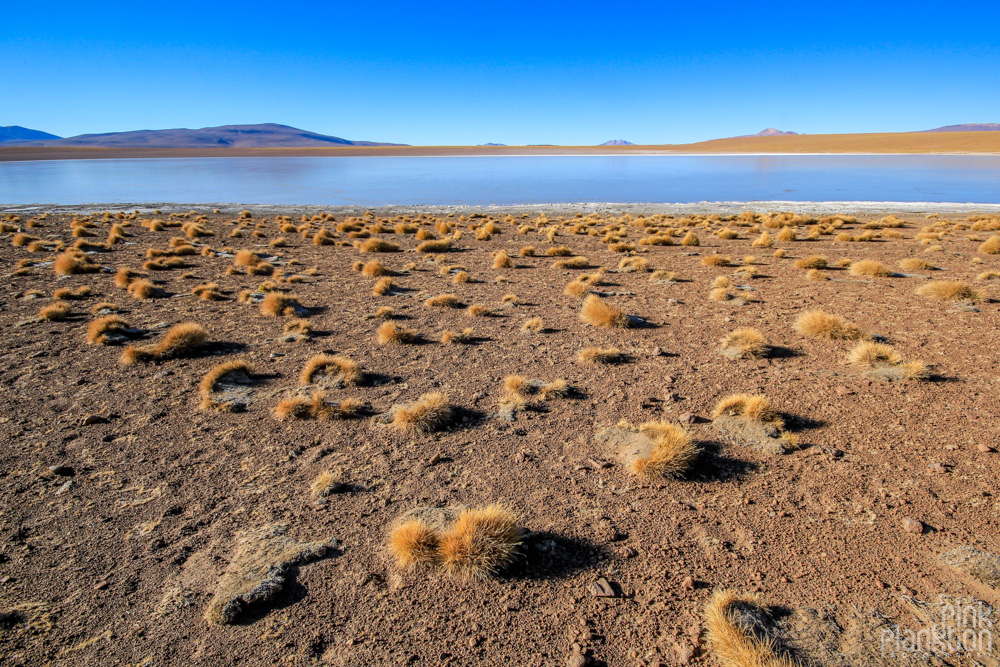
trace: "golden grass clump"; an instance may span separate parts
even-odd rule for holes
[[[129,326],[128,322],[122,317],[115,315],[108,315],[108,316],[97,318],[89,323],[86,340],[88,344],[95,345],[108,345],[112,343],[112,338],[107,334],[115,334],[124,335],[124,332]]]
[[[477,579],[482,579],[497,574],[512,562],[523,539],[523,531],[519,528],[516,515],[500,505],[491,505],[480,509],[463,509],[458,518],[448,531],[442,534],[438,550],[442,566],[450,573]]]
[[[358,248],[362,253],[377,253],[400,252],[401,248],[398,244],[375,238],[371,238],[359,243]]]
[[[70,300],[81,299],[91,295],[92,289],[88,286],[84,285],[74,289],[64,288],[58,289],[53,291],[53,298],[59,300]]]
[[[244,384],[249,383],[253,371],[249,363],[244,360],[232,360],[215,366],[204,376],[199,384],[199,394],[202,400],[200,406],[203,411],[213,409],[225,411],[234,409],[235,405],[232,401],[220,400],[216,392],[219,385],[226,381]]]
[[[54,270],[56,275],[68,275],[90,273],[99,271],[101,267],[95,263],[89,256],[81,252],[69,250],[56,256],[54,262]]]
[[[390,293],[393,289],[393,284],[391,278],[385,276],[376,281],[372,291],[373,295],[378,296],[383,296]]]
[[[219,287],[218,283],[208,283],[195,286],[191,291],[192,294],[202,301],[217,301],[224,300],[227,298],[219,291]]]
[[[451,240],[447,239],[442,239],[440,240],[429,240],[421,242],[416,248],[416,251],[420,253],[439,253],[449,251],[451,248]]]
[[[823,255],[810,255],[810,256],[796,260],[795,264],[796,268],[803,269],[823,269],[828,267],[828,260]]]
[[[373,260],[363,264],[361,271],[362,275],[370,277],[374,277],[391,275],[391,273],[379,260]]]
[[[582,297],[589,292],[590,284],[578,279],[568,283],[564,290],[565,295],[577,298]]]
[[[419,519],[412,519],[402,523],[395,528],[390,535],[388,545],[389,552],[395,559],[397,569],[408,570],[420,566],[433,564],[439,561],[440,536],[436,530],[424,521]]]
[[[64,301],[58,301],[41,308],[38,314],[39,319],[45,321],[61,321],[67,319],[72,313],[70,304]]]
[[[274,416],[279,420],[284,421],[289,419],[318,420],[327,420],[335,418],[345,419],[360,416],[363,411],[363,404],[356,399],[348,398],[336,403],[330,403],[326,401],[326,391],[318,390],[312,392],[308,398],[303,396],[297,395],[285,398],[278,403],[274,410]]]
[[[628,326],[628,316],[621,310],[607,303],[592,293],[584,299],[578,318],[584,323],[592,326],[608,328],[623,328]]]
[[[681,476],[689,469],[699,453],[699,448],[686,430],[675,424],[663,421],[643,423],[638,430],[653,441],[653,446],[646,456],[637,457],[631,461],[630,467],[634,473],[640,476],[676,478]]]
[[[153,282],[145,278],[134,279],[129,285],[127,289],[131,296],[140,300],[146,300],[151,299],[158,295],[159,291],[156,287]]]
[[[465,328],[460,332],[456,332],[449,330],[444,331],[441,336],[441,342],[445,344],[466,344],[472,342],[474,337],[474,330],[471,328]]]
[[[441,294],[427,299],[424,304],[430,307],[445,307],[458,308],[462,305],[456,295],[452,294]]]
[[[534,334],[541,333],[544,329],[544,324],[542,318],[537,316],[534,316],[525,321],[522,325],[521,330],[524,333],[529,333]]]
[[[395,344],[404,344],[416,342],[418,336],[415,331],[409,329],[404,327],[400,327],[390,321],[386,321],[377,328],[377,340],[380,345]]]
[[[976,302],[983,300],[983,293],[963,281],[931,281],[918,288],[915,292],[920,296],[934,300],[951,302],[966,301]]]
[[[883,264],[875,260],[860,260],[851,264],[849,271],[850,275],[855,276],[886,277],[892,274],[890,270]]]
[[[417,401],[409,404],[394,406],[390,426],[401,431],[415,433],[425,433],[439,430],[448,424],[452,417],[453,409],[444,393],[438,392],[432,392],[421,395]]]
[[[200,324],[188,322],[178,324],[170,328],[158,344],[147,346],[131,346],[125,349],[122,359],[123,363],[130,364],[142,361],[143,362],[165,360],[189,354],[202,347],[207,341],[207,332]]]
[[[697,235],[692,231],[688,231],[681,241],[681,246],[700,246],[700,241]]]
[[[715,254],[703,257],[701,261],[702,265],[707,266],[727,267],[733,265],[732,260],[728,257]]]
[[[466,314],[471,317],[485,317],[493,315],[493,311],[484,305],[480,304],[471,304],[466,310]]]
[[[510,268],[514,266],[513,262],[506,252],[503,250],[498,250],[493,257],[493,268],[496,269]]]
[[[774,242],[773,238],[767,231],[763,231],[760,236],[751,243],[752,247],[769,248],[773,246]]]
[[[299,315],[305,310],[300,303],[295,295],[285,294],[277,292],[269,292],[265,297],[261,303],[260,310],[261,314],[268,317],[273,317]]]
[[[315,376],[321,373],[326,377],[328,382],[340,386],[352,386],[357,384],[361,378],[361,374],[358,364],[352,360],[342,356],[323,354],[310,358],[300,374],[300,384],[305,385],[311,384]]]
[[[815,281],[828,281],[831,279],[823,273],[818,269],[809,269],[805,275],[806,280]]]
[[[733,394],[724,397],[718,401],[713,410],[711,418],[715,419],[723,416],[734,417],[742,417],[752,421],[761,422],[773,422],[777,420],[778,416],[771,406],[769,399],[765,395]]]
[[[721,352],[732,359],[759,358],[764,356],[768,350],[766,339],[760,331],[754,328],[744,327],[730,332],[721,339]]]
[[[578,354],[578,358],[581,362],[588,363],[616,363],[623,360],[623,356],[620,349],[613,347],[603,348],[592,346],[581,349]]]
[[[1000,254],[1000,235],[994,235],[981,244],[978,248],[978,252],[986,254]]]
[[[584,269],[589,267],[590,263],[588,258],[583,256],[573,256],[565,259],[555,261],[552,266],[557,269]]]
[[[134,271],[126,267],[120,267],[116,273],[114,279],[114,285],[121,289],[127,289],[134,279],[145,277],[145,275]]]
[[[853,323],[838,315],[829,314],[819,309],[814,309],[802,313],[796,320],[794,325],[795,331],[801,335],[816,337],[831,340],[859,340],[866,337],[863,331]]]
[[[773,641],[757,636],[743,618],[737,616],[737,607],[751,607],[764,610],[760,599],[757,595],[741,595],[729,590],[721,590],[714,593],[706,605],[705,614],[705,624],[708,634],[708,641],[713,653],[724,667],[799,667],[798,663],[783,655],[778,655]]]
[[[901,378],[923,380],[929,379],[932,374],[932,368],[923,362],[918,360],[904,362],[902,355],[890,345],[870,341],[858,343],[849,353],[847,359],[850,364],[864,367],[875,372],[882,377],[889,380]]]
[[[527,246],[523,246],[519,251],[519,256],[524,257],[532,257],[536,255],[536,251],[535,247],[529,245]]]
[[[935,270],[934,266],[923,260],[916,258],[903,258],[899,263],[900,268],[907,271],[926,270]]]

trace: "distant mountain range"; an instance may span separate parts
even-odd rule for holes
[[[634,145],[633,143],[622,139],[613,139],[615,140],[610,140],[598,145],[605,146],[619,146]]]
[[[782,131],[772,127],[770,127],[756,133],[749,135],[741,135],[741,137],[759,137],[782,136],[789,136],[798,135],[799,133],[791,131]]]
[[[16,126],[4,126],[0,127],[0,144],[11,142],[52,140],[61,138],[56,135],[15,125]]]
[[[1000,131],[1000,123],[979,123],[977,124],[969,124],[951,125],[923,131],[921,132],[957,132],[980,131]]]
[[[213,147],[268,148],[355,146],[395,146],[404,145],[369,141],[356,141],[311,132],[284,125],[266,123],[251,125],[233,125],[195,129],[146,130],[97,134],[87,134],[66,138],[23,128],[1,128],[19,130],[13,138],[5,138],[0,134],[0,143],[9,144],[15,143],[20,146],[102,147],[196,148]],[[24,136],[25,132],[44,136]]]

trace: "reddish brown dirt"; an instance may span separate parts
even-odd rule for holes
[[[1000,467],[998,448],[998,303],[988,299],[972,311],[915,296],[924,277],[854,278],[840,268],[823,272],[836,281],[808,282],[794,260],[816,252],[836,260],[923,258],[942,270],[906,272],[969,282],[997,299],[997,283],[975,280],[981,272],[1000,269],[999,257],[975,252],[993,232],[949,226],[934,252],[914,238],[925,225],[943,222],[910,215],[900,237],[849,243],[832,239],[775,243],[787,256],[749,246],[757,234],[742,226],[738,240],[719,240],[697,226],[701,247],[635,246],[652,268],[676,271],[684,282],[653,285],[645,273],[608,273],[598,291],[625,293],[606,298],[651,326],[607,331],[578,322],[579,301],[562,290],[579,271],[554,269],[552,257],[515,257],[520,246],[551,247],[543,236],[497,218],[501,232],[481,242],[458,217],[445,218],[466,231],[443,263],[463,266],[477,282],[455,284],[429,256],[413,252],[414,235],[380,234],[407,252],[366,255],[348,246],[316,246],[256,214],[243,238],[228,238],[235,216],[204,212],[214,236],[193,240],[214,247],[267,249],[267,241],[283,235],[289,246],[270,251],[301,263],[284,271],[318,269],[293,287],[319,334],[309,342],[282,342],[282,323],[234,297],[268,278],[225,274],[231,258],[187,256],[188,268],[149,273],[171,297],[140,302],[113,285],[111,272],[56,278],[50,264],[6,278],[0,292],[3,329],[0,411],[0,647],[4,664],[114,664],[563,665],[576,649],[610,665],[675,664],[687,653],[692,664],[715,664],[701,631],[701,609],[714,588],[756,591],[779,609],[816,608],[843,627],[877,612],[906,627],[918,623],[904,599],[968,594],[997,605],[996,594],[936,564],[937,554],[963,544],[998,553],[996,480]],[[480,505],[497,502],[513,508],[531,532],[518,563],[501,577],[477,583],[432,572],[396,573],[384,550],[386,531],[396,517],[415,506]],[[375,413],[439,390],[464,410],[465,421],[430,435],[402,435],[367,418],[320,422],[277,422],[270,413],[311,356],[326,351],[353,358],[370,377],[362,386],[330,392],[363,399]],[[296,540],[338,539],[334,556],[298,568],[287,592],[237,625],[211,626],[202,617],[242,533],[280,522]],[[686,413],[700,418],[690,428],[707,451],[685,480],[654,482],[635,479],[595,442],[598,430],[622,421],[677,420]],[[871,382],[843,361],[850,344],[806,338],[792,330],[798,313],[816,307],[845,316],[937,370],[934,381]],[[198,322],[215,344],[205,354],[123,367],[120,348],[85,344],[90,308],[101,300],[116,302],[129,322],[159,340],[158,323]],[[732,392],[765,393],[799,434],[801,449],[780,457],[717,441],[707,420],[717,399]],[[197,384],[212,366],[233,358],[249,358],[259,374],[249,411],[241,413],[200,412]],[[550,401],[547,412],[522,411],[512,423],[494,417],[503,379],[508,374],[569,382],[581,396]],[[713,279],[735,269],[702,266],[704,254],[758,257],[748,305],[733,306],[706,298]],[[150,232],[132,219],[125,242],[92,256],[105,268],[140,268],[147,247],[165,248],[179,228]],[[779,351],[763,361],[731,361],[717,352],[722,335],[740,326],[756,326]],[[428,342],[384,348],[374,341],[379,322],[365,317],[388,305]],[[594,237],[561,229],[555,240],[611,271],[622,257]],[[57,288],[91,286],[65,322],[29,322]],[[351,270],[358,259],[384,261],[406,292],[376,298],[372,279]],[[70,243],[69,215],[50,215],[27,228],[27,218],[14,223],[33,236]],[[495,309],[495,317],[469,317],[463,310],[426,307],[424,297],[445,293]],[[582,365],[575,354],[585,345],[617,346],[630,355],[626,364]],[[309,494],[311,480],[325,470],[336,470],[349,489],[317,504]],[[53,254],[13,247],[6,232],[0,256],[8,274],[21,259],[44,263]],[[218,281],[228,300],[204,303],[188,295],[193,286]],[[478,341],[467,346],[438,343],[442,330],[473,327]],[[502,248],[514,258],[515,268],[492,270],[491,253]],[[603,576],[619,596],[594,597],[588,587]],[[519,328],[532,315],[544,319],[546,333],[526,335]],[[921,536],[902,529],[907,516],[926,524]],[[507,293],[517,294],[522,305],[500,308]],[[638,242],[644,231],[628,225],[626,241]],[[100,242],[110,223],[94,216]],[[265,238],[249,235],[259,222]]]

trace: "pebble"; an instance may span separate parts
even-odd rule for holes
[[[836,386],[835,391],[838,395],[845,396],[854,394],[855,392],[845,386]]]
[[[692,576],[686,576],[681,583],[681,587],[688,590],[693,590],[695,587],[695,583]]]
[[[103,590],[107,588],[109,583],[105,581],[101,581],[96,584],[93,587],[94,590]]]
[[[662,356],[662,349],[659,347],[654,347],[651,351],[650,355],[656,357],[658,356]]]
[[[63,465],[56,465],[54,466],[49,466],[48,469],[51,472],[56,475],[63,476],[72,476],[76,473],[72,467]]]
[[[979,444],[977,447],[977,450],[982,453],[991,453],[995,450],[993,448],[987,445],[983,444]]]
[[[633,558],[637,556],[638,552],[634,548],[626,546],[619,551],[619,554],[624,558]]]
[[[679,422],[687,424],[692,424],[696,422],[698,418],[694,414],[690,413],[683,413],[679,418]]]
[[[924,525],[921,521],[908,517],[902,519],[902,526],[904,530],[910,533],[918,535],[924,533]]]
[[[577,652],[572,652],[566,661],[567,667],[586,667],[589,663],[587,658],[584,654]]]
[[[686,665],[690,663],[695,653],[695,648],[691,645],[687,643],[675,643],[673,647],[674,656],[677,662],[682,665]]]
[[[595,597],[616,597],[616,594],[613,588],[606,578],[602,577],[588,585],[588,591]]]
[[[109,423],[108,419],[104,417],[99,415],[92,414],[84,417],[81,421],[81,426],[87,426],[95,424],[104,424]]]

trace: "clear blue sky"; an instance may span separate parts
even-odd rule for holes
[[[932,3],[913,2],[767,3],[544,2],[448,3],[391,2],[326,3],[46,2],[19,1],[0,8],[0,125],[21,125],[65,136],[93,132],[275,122],[348,138],[419,144],[546,143],[589,145],[620,137],[637,143],[675,143],[752,133],[769,126],[808,133],[906,131],[964,122],[1000,122],[1000,1]]]

